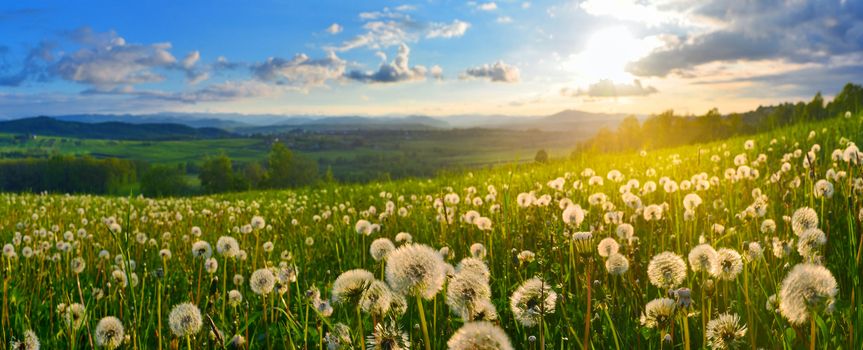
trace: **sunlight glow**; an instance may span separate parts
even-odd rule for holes
[[[660,45],[659,40],[653,37],[649,37],[642,39],[637,39],[625,27],[611,27],[593,33],[580,53],[573,56],[567,67],[578,76],[581,83],[595,82],[603,79],[607,79],[620,83],[631,83],[634,77],[625,71],[626,65],[646,55],[652,50]]]

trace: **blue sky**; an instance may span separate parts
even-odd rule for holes
[[[148,1],[144,2],[88,1],[63,2],[51,1],[3,2],[0,11],[0,114],[11,116],[78,113],[145,113],[176,111],[338,115],[446,115],[479,114],[544,115],[568,108],[596,111],[646,114],[671,109],[686,113],[701,113],[714,106],[725,112],[748,110],[762,104],[810,98],[817,90],[831,96],[846,82],[863,82],[863,5],[860,1],[632,0],[537,1],[423,1]]]

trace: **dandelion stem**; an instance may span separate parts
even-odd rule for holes
[[[356,314],[359,331],[359,339],[361,347],[362,350],[366,350],[365,341],[364,328],[360,305],[359,307],[359,304],[356,308]]]
[[[814,350],[815,349],[816,339],[816,323],[815,316],[814,314],[809,318],[811,318],[810,323],[810,344],[809,348],[810,350]]]
[[[422,301],[422,297],[418,295],[416,298],[421,323],[421,327],[423,335],[425,350],[431,350],[431,348],[425,315]]]

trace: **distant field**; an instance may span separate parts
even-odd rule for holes
[[[99,158],[110,157],[145,161],[152,164],[199,164],[205,156],[223,153],[236,162],[243,163],[265,160],[271,144],[276,139],[287,144],[293,151],[318,161],[322,171],[330,167],[338,178],[345,180],[362,181],[381,178],[415,176],[431,176],[443,169],[472,168],[501,163],[532,161],[538,149],[545,149],[551,157],[565,157],[581,137],[570,133],[476,129],[438,131],[364,131],[332,133],[292,133],[270,137],[264,137],[178,141],[122,141],[43,136],[25,139],[11,134],[0,134],[0,158],[41,158],[53,155],[88,155]],[[403,165],[383,167],[378,165],[385,163]]]

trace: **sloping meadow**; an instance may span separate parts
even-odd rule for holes
[[[861,141],[861,116],[848,116],[744,138],[674,149],[648,150],[635,154],[588,154],[544,165],[515,165],[429,179],[174,199],[49,195],[0,195],[0,237],[3,243],[2,343],[16,349],[56,348],[157,349],[189,348],[196,349],[370,349],[781,348],[859,349],[863,317],[860,310],[862,155],[854,143]]]

